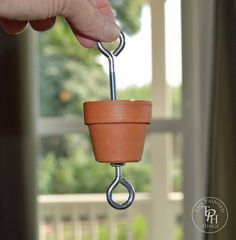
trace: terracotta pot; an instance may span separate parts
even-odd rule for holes
[[[113,101],[110,100],[106,101],[84,102],[84,116],[85,124],[88,125],[95,158],[98,162],[115,163],[137,162],[137,161],[141,160],[147,129],[151,121],[151,112],[152,104],[148,101],[140,101],[118,100]]]

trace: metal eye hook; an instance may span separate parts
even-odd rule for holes
[[[122,169],[123,164],[113,164],[114,167],[115,165],[115,178],[109,186],[106,194],[108,203],[114,208],[120,210],[128,208],[132,203],[135,197],[135,190],[133,186],[126,180],[122,178]],[[113,51],[111,52],[103,46],[102,42],[97,42],[97,47],[102,54],[107,57],[109,64],[109,70],[110,88],[111,100],[116,100],[116,83],[114,65],[114,56],[117,57],[124,48],[125,46],[125,36],[123,32],[121,32],[119,38],[119,44],[117,48]],[[118,186],[116,185],[121,184],[128,190],[129,196],[127,200],[124,203],[120,204],[113,201],[112,196],[113,190]]]
[[[107,192],[106,194],[108,203],[114,208],[120,210],[128,208],[132,203],[135,197],[135,190],[133,186],[127,180],[123,179],[122,178],[122,169],[123,164],[116,164],[112,165],[115,166],[115,172],[116,176],[115,178],[110,185],[107,190]],[[113,201],[112,196],[113,191],[117,186],[119,183],[123,185],[128,191],[129,195],[128,199],[123,203],[121,204],[119,204]]]
[[[117,57],[124,48],[125,46],[125,36],[123,32],[121,30],[119,38],[119,44],[117,48],[113,51],[113,55]]]
[[[112,52],[111,52],[104,47],[102,43],[103,42],[97,42],[97,47],[102,54],[107,57],[109,64],[109,70],[110,88],[111,100],[116,100],[116,83],[114,65],[114,56],[118,56],[125,46],[125,36],[123,32],[121,32],[119,38],[119,44],[117,48]]]

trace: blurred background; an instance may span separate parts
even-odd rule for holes
[[[131,207],[123,211],[114,210],[108,204],[104,193],[114,177],[114,168],[109,165],[95,162],[87,129],[83,122],[83,101],[109,99],[108,63],[106,58],[96,49],[85,49],[79,45],[64,19],[58,18],[55,27],[48,32],[36,33],[29,29],[25,33],[15,36],[7,36],[1,29],[0,36],[0,62],[2,77],[2,90],[0,96],[1,115],[0,134],[0,194],[0,233],[3,239],[47,240],[175,240],[232,239],[235,234],[233,223],[236,219],[234,202],[236,202],[234,188],[236,164],[235,93],[235,54],[236,25],[234,1],[212,0],[207,1],[201,0],[142,0],[124,1],[110,0],[118,23],[126,36],[126,47],[115,61],[117,79],[118,99],[152,100],[153,104],[153,119],[146,141],[142,161],[125,165],[123,169],[124,177],[134,185],[137,193],[135,201]],[[216,234],[208,235],[197,230],[192,222],[191,216],[192,208],[197,201],[208,196],[220,198],[228,207],[230,217],[226,227]],[[115,200],[122,201],[127,200],[127,192],[121,187],[116,189]],[[111,43],[108,47],[114,48],[117,43]]]

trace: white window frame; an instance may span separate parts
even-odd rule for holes
[[[152,179],[151,198],[152,202],[150,214],[150,224],[149,239],[152,240],[162,239],[175,240],[176,217],[182,213],[182,209],[183,193],[179,192],[179,193],[170,192],[169,183],[168,164],[172,157],[171,155],[172,149],[172,138],[166,134],[159,134],[162,133],[183,133],[182,123],[182,119],[162,118],[169,115],[168,114],[170,103],[168,102],[170,98],[169,96],[170,92],[166,83],[165,62],[165,0],[151,0],[150,2],[152,14],[152,70],[153,68],[152,77],[152,92],[153,112],[154,120],[151,127],[157,134],[151,136],[151,144],[152,174],[151,172]]]

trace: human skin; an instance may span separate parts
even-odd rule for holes
[[[16,34],[22,32],[30,24],[32,28],[38,31],[44,31],[53,27],[57,16],[63,16],[69,24],[75,36],[84,47],[95,47],[97,41],[102,41],[107,42],[115,40],[119,35],[119,27],[115,24],[115,20],[108,0],[0,0],[0,24],[8,34]]]

